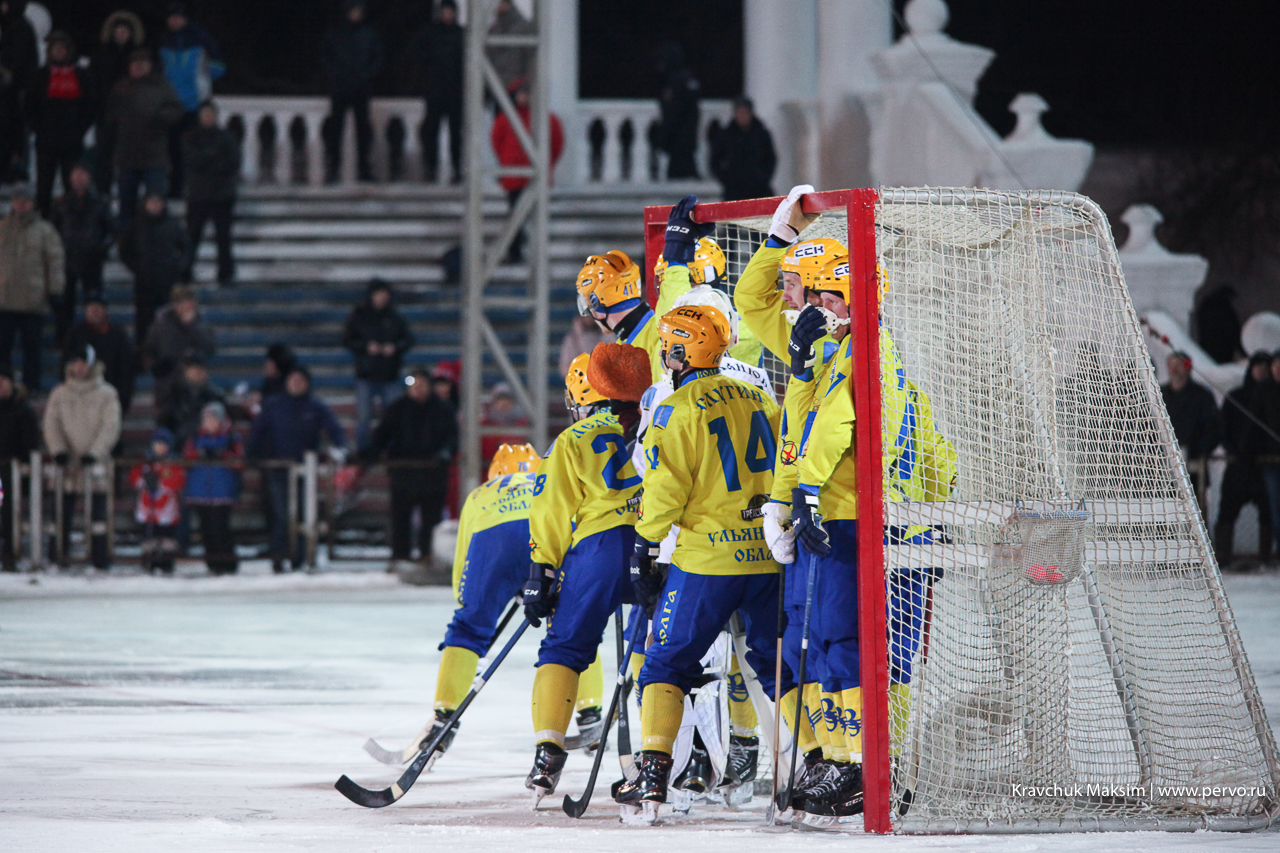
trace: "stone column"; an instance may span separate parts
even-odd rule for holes
[[[819,171],[822,189],[870,186],[870,127],[862,96],[879,88],[879,78],[870,61],[871,56],[889,47],[892,41],[892,17],[889,5],[881,0],[817,0],[817,43],[818,51],[817,90],[821,128]]]
[[[757,114],[772,133],[779,161],[774,180],[774,190],[782,194],[794,183],[817,180],[816,165],[810,150],[816,150],[816,127],[809,127],[810,116],[816,110],[818,55],[817,27],[818,0],[744,0],[744,93],[753,99]]]

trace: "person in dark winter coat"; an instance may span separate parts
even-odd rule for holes
[[[372,129],[369,117],[369,107],[373,82],[382,69],[384,58],[383,42],[375,29],[365,20],[366,4],[361,0],[346,0],[343,5],[343,18],[327,32],[321,46],[321,67],[326,77],[331,109],[327,122],[327,161],[326,182],[335,183],[339,177],[342,159],[342,141],[346,113],[351,110],[356,129],[358,179],[362,181],[373,181],[370,157]]]
[[[114,228],[109,199],[104,199],[93,185],[91,173],[86,165],[78,164],[72,169],[68,191],[53,204],[50,220],[60,235],[64,246],[66,286],[62,298],[54,304],[55,340],[59,346],[64,346],[66,333],[74,317],[78,291],[82,291],[86,300],[92,296],[100,296],[103,286],[103,268],[107,253],[114,239]]]
[[[399,375],[404,355],[413,345],[414,339],[405,320],[393,306],[391,286],[385,281],[376,278],[369,282],[365,301],[356,307],[347,318],[343,335],[343,345],[352,352],[355,361],[357,412],[357,447],[363,450],[368,445],[368,434],[376,405],[384,408],[400,394]]]
[[[105,120],[105,101],[120,80],[127,77],[130,56],[145,43],[145,29],[140,18],[131,11],[119,10],[109,15],[102,25],[99,45],[93,54],[89,69],[94,81],[94,88],[98,101],[95,107],[95,130],[94,175],[97,188],[104,195],[110,194],[114,176],[115,131]]]
[[[168,7],[165,32],[160,44],[160,55],[166,79],[178,95],[184,110],[182,118],[169,128],[170,186],[170,198],[181,198],[184,194],[186,173],[183,140],[185,135],[196,123],[198,110],[211,96],[213,82],[226,74],[226,68],[219,48],[213,37],[204,29],[188,18],[185,3],[171,2]]]
[[[1211,292],[1201,300],[1194,313],[1198,332],[1197,342],[1213,360],[1221,364],[1231,363],[1241,351],[1241,322],[1234,304],[1236,291],[1230,284],[1224,284]]]
[[[1222,408],[1223,444],[1230,457],[1223,477],[1218,517],[1215,526],[1215,548],[1220,566],[1227,566],[1232,562],[1235,525],[1241,510],[1247,503],[1254,503],[1258,509],[1260,536],[1260,555],[1264,560],[1270,556],[1271,537],[1269,505],[1258,457],[1266,452],[1270,439],[1258,425],[1265,422],[1268,399],[1271,393],[1270,357],[1265,353],[1255,353],[1250,359],[1244,384],[1227,395]]]
[[[223,405],[212,401],[202,409],[198,433],[186,441],[183,456],[190,461],[200,460],[223,463],[219,465],[195,465],[188,469],[186,488],[186,501],[198,517],[206,564],[212,574],[234,574],[238,569],[234,535],[231,526],[232,509],[239,496],[241,484],[240,473],[235,464],[241,462],[244,456],[243,443]]]
[[[28,460],[32,451],[40,450],[41,445],[41,431],[38,419],[26,396],[25,388],[14,382],[12,371],[6,366],[0,364],[0,487],[6,495],[11,495],[14,485],[11,480],[11,459]],[[10,498],[0,510],[0,539],[4,540],[0,548],[0,563],[5,571],[15,571],[15,558],[11,536],[13,528],[12,508],[14,504]]]
[[[37,181],[37,206],[47,216],[50,212],[55,174],[61,174],[64,192],[69,190],[72,169],[84,154],[83,139],[94,118],[96,107],[91,75],[86,69],[77,67],[74,41],[64,31],[55,31],[48,37],[47,64],[35,74],[26,96],[25,107],[35,138]]]
[[[699,105],[700,83],[687,66],[683,49],[677,43],[668,41],[659,46],[655,64],[661,80],[659,101],[660,119],[657,129],[656,140],[659,148],[668,154],[667,179],[699,178],[694,156],[696,150],[700,113]]]
[[[295,365],[286,379],[286,393],[274,396],[264,401],[261,414],[253,423],[246,445],[248,455],[255,459],[301,462],[306,451],[320,451],[323,438],[328,437],[331,455],[339,462],[345,457],[346,439],[344,431],[330,409],[310,394],[310,374],[303,365]],[[289,480],[287,468],[272,467],[265,470],[264,479],[271,507],[269,538],[273,571],[283,572],[285,559],[290,557],[294,571],[301,568],[305,560],[304,543],[300,537],[293,543],[289,542]]]
[[[150,54],[140,49],[131,56],[128,76],[116,84],[107,99],[104,117],[114,135],[119,195],[119,214],[122,225],[129,222],[135,216],[139,186],[144,187],[147,195],[158,194],[163,198],[167,191],[169,167],[168,138],[169,128],[182,119],[183,106],[172,86],[161,76],[154,73]]]
[[[457,447],[458,429],[452,408],[432,394],[430,374],[421,368],[411,372],[406,380],[408,387],[405,395],[390,405],[373,435],[363,458],[371,462],[384,457],[392,463],[390,472],[392,560],[407,560],[411,558],[412,521],[415,509],[421,512],[421,525],[417,544],[422,560],[430,559],[432,532],[440,519],[449,484],[448,470]],[[395,462],[416,464],[396,467]]]
[[[1190,378],[1192,360],[1186,353],[1176,352],[1167,358],[1169,382],[1161,387],[1162,396],[1172,424],[1176,438],[1188,461],[1196,491],[1203,510],[1204,495],[1208,487],[1208,457],[1222,440],[1222,419],[1211,391]]]
[[[464,32],[457,22],[457,8],[453,0],[442,0],[438,19],[429,23],[415,39],[409,53],[424,75],[425,118],[422,133],[425,180],[430,183],[437,180],[439,164],[439,132],[442,121],[448,121],[449,149],[452,183],[461,181],[462,107]]]
[[[190,239],[190,262],[194,262],[206,223],[213,221],[217,250],[217,281],[224,286],[233,283],[235,275],[231,233],[240,165],[240,150],[235,138],[229,131],[218,126],[217,107],[210,101],[200,106],[197,124],[186,136],[184,143],[187,185],[187,222]],[[188,282],[193,278],[190,263],[184,276]]]
[[[65,287],[64,250],[56,229],[35,211],[33,195],[26,185],[15,185],[11,190],[11,211],[0,222],[0,363],[9,363],[17,336],[21,334],[23,379],[33,393],[41,393],[41,352],[43,324],[51,302],[61,298]]]
[[[169,214],[163,194],[151,191],[145,200],[143,214],[124,225],[120,235],[119,250],[121,260],[134,273],[135,333],[136,339],[146,344],[151,324],[185,271],[189,250],[189,236],[183,224]],[[169,364],[170,369],[176,365],[175,361]]]
[[[203,409],[213,402],[226,407],[226,395],[217,385],[210,381],[208,368],[199,356],[191,355],[184,359],[181,372],[157,392],[157,424],[171,430],[180,446],[199,431]]]
[[[39,56],[35,31],[25,17],[27,0],[0,0],[0,183],[28,180],[27,159],[28,129],[25,119],[24,99],[38,68]]]
[[[740,97],[734,101],[734,117],[716,136],[712,147],[711,170],[723,186],[724,200],[734,200],[774,196],[771,180],[778,162],[770,132],[754,114],[751,99]]]
[[[106,305],[100,293],[93,293],[86,300],[83,321],[71,327],[68,331],[65,347],[68,352],[82,352],[86,346],[92,347],[99,362],[104,365],[104,380],[116,389],[123,417],[129,410],[134,392],[136,355],[133,341],[124,327],[111,321]]]

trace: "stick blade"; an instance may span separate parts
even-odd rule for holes
[[[380,746],[373,738],[369,738],[363,746],[364,751],[376,760],[384,764],[392,766],[400,766],[408,761],[403,755],[403,751],[394,751],[388,750]]]
[[[398,799],[392,787],[376,791],[368,789],[356,783],[344,774],[335,784],[334,788],[355,804],[368,808],[379,808],[387,806],[393,803]]]
[[[562,807],[564,812],[569,816],[576,819],[581,817],[587,809],[590,800],[589,796],[584,796],[581,801],[575,801],[571,796],[566,794],[563,801]]]

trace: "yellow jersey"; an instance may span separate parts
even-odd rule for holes
[[[675,524],[680,527],[672,562],[684,571],[696,574],[740,575],[777,572],[777,568],[764,539],[761,508],[766,501],[772,485],[780,407],[754,387],[722,375],[718,369],[696,370],[656,409],[644,442],[645,490],[637,535],[652,542],[660,542]]]
[[[528,521],[532,496],[535,485],[536,473],[525,473],[516,473],[493,478],[474,489],[467,498],[460,514],[452,576],[455,598],[461,603],[459,594],[461,581],[473,536],[498,525],[513,521]]]
[[[570,426],[556,438],[536,475],[529,518],[533,562],[546,563],[559,569],[568,550],[584,538],[617,526],[636,524],[641,480],[632,463],[621,425],[612,413],[602,410]]]

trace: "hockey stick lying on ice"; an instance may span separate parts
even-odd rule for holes
[[[608,711],[604,717],[606,727],[602,733],[602,744],[619,704],[627,678],[630,659],[639,638],[648,634],[648,617],[642,613],[636,621],[635,632],[628,644],[619,668],[616,684]],[[595,785],[605,750],[601,748],[596,751],[592,769],[584,793],[580,799],[575,801],[572,797],[566,794],[563,803],[563,811],[572,818],[580,818],[588,807]]]
[[[372,737],[366,741],[363,747],[367,753],[381,763],[393,766],[404,765],[415,757],[436,720],[433,716],[409,745],[401,750],[394,751],[383,748]],[[520,603],[517,599],[510,606],[498,625],[489,646],[485,651],[486,656],[520,607]]]
[[[525,619],[499,654],[482,675],[476,679],[467,695],[436,735],[425,745],[399,779],[388,788],[377,791],[363,788],[344,774],[335,784],[335,788],[354,803],[369,808],[380,808],[398,801],[416,781],[438,746],[453,729],[464,712],[490,679],[529,626],[529,620]]]

